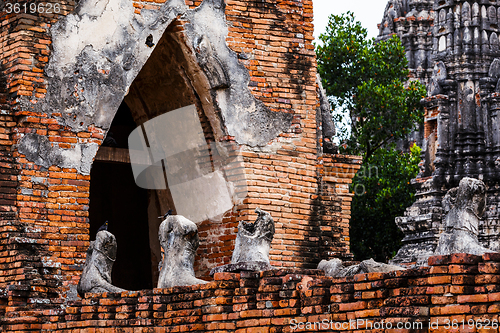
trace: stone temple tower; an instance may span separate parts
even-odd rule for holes
[[[483,245],[493,250],[500,250],[498,217],[500,166],[500,140],[497,114],[500,107],[500,64],[499,33],[500,1],[486,0],[473,1],[435,0],[427,16],[415,17],[416,7],[429,7],[429,1],[390,1],[381,28],[381,39],[392,33],[400,35],[407,50],[414,77],[422,80],[428,86],[428,96],[423,102],[426,109],[423,133],[423,160],[420,173],[414,181],[417,192],[417,200],[406,212],[404,217],[397,218],[396,222],[405,234],[404,245],[392,262],[397,263],[423,265],[434,251],[440,234],[444,226],[442,222],[443,213],[442,199],[448,190],[456,186],[463,177],[471,177],[483,180],[488,188],[486,214],[480,226],[480,240]],[[392,8],[398,7],[410,10],[393,19],[393,30],[386,29]],[[409,40],[424,41],[424,46],[409,45]],[[418,51],[424,49],[428,40],[432,41],[429,53]],[[433,20],[433,24],[417,24],[418,20],[425,21]],[[422,29],[411,29],[413,25]],[[423,59],[424,54],[429,54],[428,58]],[[425,72],[432,74],[426,77]]]
[[[432,36],[430,32],[434,19],[433,4],[433,0],[399,0],[395,1],[388,1],[382,22],[379,27],[379,35],[378,40],[390,38],[393,34],[397,34],[400,38],[405,48],[407,57],[409,64],[409,68],[412,78],[418,78],[422,83],[426,84],[429,80],[432,73],[431,61],[432,43]]]
[[[396,34],[399,36],[405,49],[410,73],[410,78],[413,80],[417,79],[427,86],[432,75],[432,59],[431,61],[433,41],[431,30],[434,21],[433,0],[399,0],[397,1],[391,1],[387,4],[382,22],[379,26],[379,35],[377,40],[385,40]],[[423,125],[418,130],[414,132],[403,142],[398,143],[400,147],[409,147],[409,144],[415,142],[422,147],[424,130]]]

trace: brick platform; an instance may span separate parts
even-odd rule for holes
[[[500,254],[488,254],[481,256],[458,254],[449,256],[433,257],[429,260],[430,267],[384,274],[379,273],[363,274],[348,278],[334,278],[324,277],[322,272],[314,270],[286,269],[256,273],[216,273],[214,281],[204,285],[119,293],[87,294],[85,299],[70,303],[66,309],[36,303],[37,288],[28,289],[13,285],[0,293],[0,314],[5,311],[6,317],[0,323],[0,328],[6,332],[26,331],[83,332],[234,332],[240,333],[261,332],[291,332],[298,323],[332,321],[334,329],[304,329],[295,331],[320,332],[356,332],[364,328],[335,330],[335,325],[357,322],[368,326],[383,322],[387,325],[422,325],[420,329],[403,329],[396,332],[450,332],[446,325],[454,322],[461,327],[457,332],[477,330],[463,330],[461,325],[468,325],[469,321],[498,323],[500,310]],[[487,332],[498,332],[497,328]]]

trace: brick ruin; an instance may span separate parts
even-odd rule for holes
[[[327,329],[308,327],[298,331],[352,331],[371,327],[345,328],[341,325],[357,319],[378,323],[421,323],[406,332],[447,331],[444,325],[453,320],[466,326],[470,320],[498,322],[500,258],[497,254],[429,257],[441,228],[441,198],[465,175],[481,178],[488,184],[488,215],[482,228],[482,243],[496,250],[496,208],[496,85],[500,72],[493,64],[499,50],[493,36],[497,35],[499,13],[497,1],[389,1],[380,29],[380,39],[398,33],[406,49],[412,78],[422,80],[430,87],[424,128],[414,138],[425,146],[421,173],[415,182],[418,200],[397,223],[406,231],[405,246],[395,261],[429,266],[385,274],[375,273],[332,279],[315,269],[320,260],[337,257],[349,261],[349,224],[351,195],[348,186],[362,162],[358,157],[329,154],[323,147],[331,126],[321,112],[314,55],[312,0],[235,0],[79,1],[53,0],[60,13],[7,13],[7,2],[0,4],[0,217],[0,330],[7,332],[292,332],[294,324],[327,320],[334,324]],[[170,189],[140,189],[135,183],[126,138],[134,129],[159,116],[188,105],[195,105],[205,141],[218,147],[240,146],[242,159],[232,171],[245,176],[247,195],[223,216],[198,223],[201,244],[195,263],[197,276],[208,280],[208,269],[230,262],[238,221],[254,221],[257,206],[271,213],[277,225],[270,256],[274,271],[251,273],[217,273],[209,284],[155,290],[159,249],[157,234],[159,216],[176,206]],[[80,299],[75,292],[89,242],[106,218],[118,242],[118,257],[113,270],[113,283],[133,292],[90,294]]]
[[[496,254],[489,254],[482,257],[470,255],[458,254],[449,256],[433,257],[429,262],[430,266],[406,271],[362,274],[347,278],[334,278],[322,276],[318,270],[294,269],[284,269],[262,272],[216,273],[214,281],[204,285],[121,293],[86,294],[85,299],[71,304],[65,309],[50,309],[39,313],[29,312],[31,316],[8,320],[9,324],[4,326],[5,331],[80,332],[220,332],[254,333],[287,332],[456,332],[474,331],[482,327],[484,331],[496,331],[498,327],[500,298],[499,280],[500,268],[500,257]],[[21,300],[28,292],[15,285],[10,292],[10,298]]]
[[[361,164],[360,158],[322,153],[323,135],[331,120],[321,115],[313,44],[312,1],[209,0],[201,1],[180,0],[146,1],[115,0],[105,1],[50,1],[52,13],[29,13],[29,3],[15,14],[9,2],[0,3],[1,40],[0,67],[0,160],[0,328],[7,330],[38,330],[29,317],[60,311],[77,298],[75,290],[90,241],[104,220],[110,220],[109,230],[117,236],[118,253],[113,272],[114,284],[130,290],[152,289],[156,285],[160,252],[158,237],[159,216],[175,206],[169,189],[142,189],[134,183],[127,146],[127,136],[137,127],[158,116],[188,105],[195,105],[205,140],[217,147],[239,146],[242,158],[234,171],[243,174],[248,191],[245,197],[222,216],[201,221],[198,226],[201,241],[196,260],[196,274],[207,279],[210,268],[229,263],[239,220],[254,221],[257,206],[271,213],[276,223],[276,232],[270,256],[271,264],[280,268],[313,269],[321,259],[340,257],[350,261],[348,222],[352,197],[348,186]],[[21,322],[24,328],[9,326]]]

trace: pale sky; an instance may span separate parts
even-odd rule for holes
[[[328,17],[330,14],[334,14],[338,15],[350,11],[354,13],[357,21],[360,21],[364,27],[368,29],[368,37],[376,37],[378,34],[377,24],[381,23],[388,0],[313,0],[314,15],[315,35],[316,38],[323,32],[328,22]]]

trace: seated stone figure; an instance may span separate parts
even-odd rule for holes
[[[207,282],[196,278],[193,267],[195,254],[199,246],[199,238],[196,224],[182,216],[176,215],[170,215],[161,224],[159,230],[159,240],[163,249],[162,258],[159,267],[160,273],[157,288],[168,288],[176,286],[185,286],[208,283]]]
[[[254,211],[258,214],[257,220],[253,223],[249,223],[241,221],[238,226],[238,232],[235,244],[235,248],[232,257],[231,264],[235,264],[243,262],[263,262],[269,265],[269,254],[272,240],[275,233],[275,226],[273,218],[269,213],[258,208]]]
[[[443,200],[443,208],[446,215],[444,219],[445,230],[440,236],[435,255],[446,255],[456,253],[466,253],[476,255],[480,255],[490,252],[494,252],[482,246],[478,240],[478,234],[479,222],[485,212],[486,202],[486,186],[482,181],[471,178],[463,178],[460,182],[458,188],[450,189]]]
[[[87,251],[87,255],[82,274],[77,287],[77,290],[80,296],[84,297],[85,293],[118,292],[126,291],[125,290],[112,285],[111,282],[111,277],[112,267],[116,259],[117,245],[115,236],[106,230],[102,230],[97,233],[96,240],[91,242]]]

